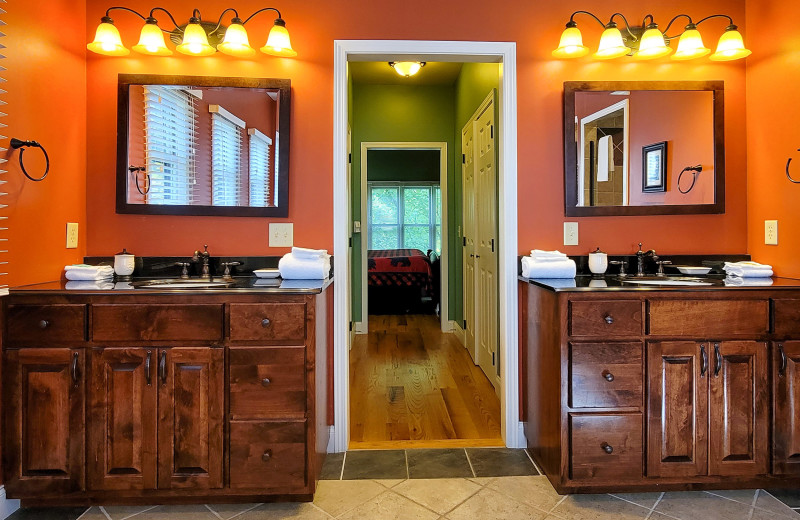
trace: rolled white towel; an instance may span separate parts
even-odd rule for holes
[[[314,249],[298,247],[292,247],[292,254],[297,258],[315,259],[323,257],[327,255],[327,250],[323,249]]]
[[[67,281],[65,285],[65,290],[110,290],[115,288],[114,282],[109,279],[105,279],[103,280],[79,280]]]
[[[558,262],[548,261],[541,261],[528,257],[523,257],[521,262],[522,264],[522,275],[527,278],[574,278],[576,274],[576,265],[574,261],[570,259],[566,259]]]
[[[742,278],[742,277],[729,276],[724,279],[724,284],[727,286],[746,287],[757,286],[770,286],[773,284],[773,280],[769,277]]]
[[[69,280],[75,281],[84,280],[102,280],[112,278],[114,274],[113,267],[109,266],[69,265],[71,266],[65,266],[65,277]]]
[[[291,253],[283,256],[279,262],[278,268],[283,279],[324,279],[329,277],[330,271],[330,255],[326,255],[315,259],[305,258],[298,258]]]

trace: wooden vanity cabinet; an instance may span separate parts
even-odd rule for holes
[[[773,470],[776,475],[800,476],[800,340],[774,342],[772,346],[773,369],[772,374],[773,392]]]

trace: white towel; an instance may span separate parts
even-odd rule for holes
[[[746,287],[755,286],[771,286],[773,282],[772,278],[768,277],[742,278],[742,277],[729,276],[724,279],[724,284],[727,286]]]
[[[729,277],[730,276],[745,278],[767,278],[773,276],[772,266],[749,261],[743,261],[734,263],[726,262],[723,268]]]
[[[75,281],[82,280],[101,280],[113,278],[114,272],[113,267],[109,266],[91,266],[82,264],[80,265],[73,265],[65,266],[65,277],[69,280]]]
[[[574,278],[576,274],[576,265],[574,261],[570,259],[566,259],[558,262],[546,261],[543,262],[529,257],[523,257],[521,262],[522,264],[522,275],[527,278]]]
[[[292,254],[297,258],[307,258],[314,259],[323,257],[327,255],[327,250],[323,249],[313,249],[298,247],[292,247]]]
[[[598,142],[598,165],[596,178],[597,182],[605,182],[609,180],[609,172],[614,170],[613,159],[613,141],[611,136],[602,136]]]
[[[567,255],[557,250],[551,251],[532,249],[530,257],[539,260],[553,259],[558,260],[564,260],[568,258]]]
[[[103,280],[79,280],[67,281],[65,285],[65,289],[70,290],[110,290],[115,288],[114,282],[109,279]]]
[[[291,252],[280,259],[278,268],[283,279],[324,279],[329,277],[330,271],[330,255],[326,255],[315,259],[305,258],[297,258]]]

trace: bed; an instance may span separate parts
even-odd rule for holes
[[[369,303],[369,312],[373,314],[387,314],[417,312],[430,312],[438,303],[434,263],[438,266],[438,259],[434,259],[417,249],[387,249],[385,250],[369,250],[367,255]]]

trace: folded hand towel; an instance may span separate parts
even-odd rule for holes
[[[298,247],[292,247],[292,254],[297,258],[307,258],[312,259],[324,257],[327,253],[327,250],[323,249],[313,249]]]
[[[543,250],[533,249],[530,257],[538,261],[559,261],[568,259],[567,255],[556,250],[554,251],[547,251]]]
[[[753,269],[758,269],[771,270],[772,266],[765,264],[761,264],[757,262],[751,261],[742,261],[738,262],[725,262],[724,265],[725,268],[730,267],[739,267]]]
[[[773,280],[768,277],[742,278],[742,277],[729,276],[724,279],[724,285],[729,286],[745,287],[752,286],[770,286],[773,284]]]
[[[330,255],[326,255],[315,259],[305,258],[298,258],[290,253],[281,258],[278,268],[283,279],[324,279],[329,277],[330,271]]]
[[[574,261],[570,259],[566,259],[558,262],[548,261],[543,262],[529,257],[522,257],[522,275],[527,278],[574,278],[576,274],[576,265]]]
[[[773,273],[771,265],[761,264],[754,262],[742,262],[730,263],[726,262],[723,268],[728,276],[732,276],[746,278],[763,278],[772,277]]]
[[[77,281],[78,280],[100,280],[112,278],[114,274],[113,267],[109,266],[72,265],[70,266],[65,266],[65,277],[69,280]]]
[[[107,279],[103,280],[75,280],[66,282],[65,289],[70,290],[110,290],[115,288],[115,283]]]

